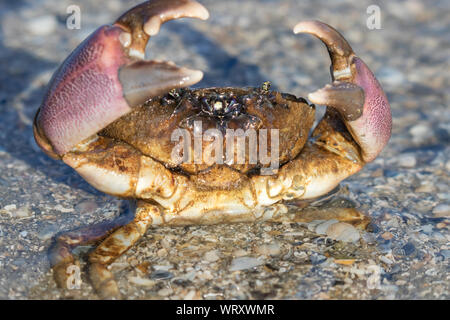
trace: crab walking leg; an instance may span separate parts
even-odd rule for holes
[[[146,204],[146,210],[141,210],[137,209],[134,220],[117,230],[104,240],[89,256],[90,267],[89,270],[90,278],[93,286],[102,299],[121,298],[120,293],[113,275],[106,267],[119,257],[137,242],[145,233],[153,221],[152,216],[158,215],[160,210],[156,205]],[[140,203],[137,204],[139,209]]]
[[[134,213],[135,212],[134,207],[128,206],[121,214],[118,218],[113,221],[109,221],[67,232],[60,235],[55,238],[54,243],[49,250],[49,258],[55,280],[61,288],[68,288],[73,283],[69,280],[70,274],[68,273],[70,266],[77,266],[79,269],[79,263],[71,252],[77,246],[96,242],[102,240],[110,234],[116,229],[126,224],[133,219]]]
[[[391,134],[392,121],[389,103],[381,86],[373,74],[364,62],[356,56],[348,43],[340,33],[327,24],[317,21],[305,21],[297,24],[294,28],[294,33],[309,33],[319,38],[327,47],[332,63],[331,67],[333,83],[308,95],[308,99],[315,103],[328,106],[338,110],[352,136],[361,148],[362,157],[365,162],[373,161],[387,143]]]
[[[345,138],[339,134],[328,134],[324,133],[320,138],[314,142],[309,142],[295,159],[286,164],[281,168],[276,176],[256,176],[252,177],[253,184],[257,200],[258,206],[269,206],[276,202],[282,201],[299,200],[308,200],[317,198],[331,191],[344,179],[360,170],[364,166],[360,159],[357,146],[345,140]]]

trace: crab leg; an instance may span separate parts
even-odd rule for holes
[[[56,282],[60,287],[64,288],[68,287],[69,274],[68,273],[69,267],[74,265],[79,267],[79,261],[73,256],[72,251],[75,247],[92,243],[102,240],[118,228],[127,224],[133,219],[135,212],[135,207],[127,207],[123,213],[118,218],[113,221],[109,221],[63,233],[56,237],[53,244],[49,250],[49,257],[51,266],[53,270],[53,274]]]
[[[175,88],[189,86],[200,81],[203,75],[201,71],[178,67],[170,62],[149,61],[143,60],[146,44],[150,37],[157,34],[161,24],[167,21],[184,17],[208,19],[208,11],[200,4],[192,0],[176,0],[172,1],[154,0],[143,3],[128,11],[113,24],[100,27],[74,50],[55,73],[35,119],[34,132],[37,143],[52,157],[59,158],[83,140],[87,139],[146,100]]]
[[[332,62],[331,71],[333,83],[308,95],[308,97],[313,103],[326,105],[337,110],[343,119],[348,130],[361,149],[362,159],[366,162],[373,161],[387,143],[391,134],[392,121],[389,103],[378,81],[364,62],[356,56],[348,43],[340,33],[327,24],[317,21],[305,21],[297,24],[294,28],[294,33],[308,33],[317,37],[326,45]]]
[[[89,271],[90,275],[90,279],[96,291],[103,299],[120,298],[121,296],[113,275],[106,267],[131,247],[145,234],[148,228],[152,223],[152,216],[159,215],[159,208],[154,205],[146,204],[146,210],[136,210],[135,218],[131,222],[115,231],[98,246],[89,256],[90,267]]]

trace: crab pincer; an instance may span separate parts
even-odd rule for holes
[[[192,0],[177,0],[173,1],[153,0],[141,4],[124,13],[114,24],[102,26],[95,31],[73,51],[54,74],[34,122],[34,135],[39,146],[51,157],[61,159],[78,145],[90,140],[100,130],[151,98],[165,93],[175,88],[187,87],[200,81],[203,75],[201,71],[176,66],[171,62],[149,61],[144,59],[145,48],[150,37],[157,34],[161,25],[167,21],[184,17],[198,18],[204,20],[209,17],[209,13],[202,5]],[[70,251],[81,243],[97,242],[107,235],[103,230],[113,230],[130,221],[120,221],[112,223],[100,224],[89,232],[82,230],[58,236],[50,251],[50,260],[57,283],[62,287],[67,287],[69,275],[67,271],[68,267],[78,263]],[[91,272],[91,277],[99,278],[98,283],[108,297],[120,297],[119,292],[107,269],[97,263],[97,272]]]
[[[326,45],[332,63],[331,67],[332,83],[308,95],[309,100],[315,103],[330,106],[339,112],[353,137],[360,147],[362,159],[366,162],[372,162],[387,143],[391,134],[392,121],[389,103],[381,86],[374,75],[363,61],[357,57],[348,43],[340,33],[332,27],[320,21],[304,21],[297,24],[294,28],[294,33],[306,33],[314,35]]]
[[[203,75],[201,71],[175,66],[172,62],[149,61],[144,59],[145,48],[150,37],[157,34],[161,24],[167,21],[184,17],[198,18],[204,20],[209,17],[208,11],[200,4],[192,0],[181,0],[173,1],[155,0],[146,2],[131,9],[121,16],[114,24],[102,26],[95,31],[73,51],[54,74],[35,120],[34,129],[36,140],[46,153],[54,158],[59,158],[79,143],[87,139],[109,124],[127,113],[150,98],[164,93],[174,88],[186,87],[196,83],[202,79]]]

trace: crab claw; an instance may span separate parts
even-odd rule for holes
[[[174,88],[185,87],[197,83],[203,76],[203,72],[175,66],[172,62],[144,61],[145,47],[150,37],[157,34],[161,24],[167,21],[184,17],[198,18],[203,20],[209,17],[208,11],[200,4],[192,0],[153,0],[134,7],[123,15],[112,25],[105,25],[96,30],[73,51],[54,74],[35,119],[34,132],[37,143],[52,157],[59,158],[79,143],[88,138],[150,98],[164,93]]]
[[[320,39],[327,47],[332,62],[331,71],[333,83],[308,95],[308,97],[313,103],[325,105],[332,107],[338,110],[351,134],[361,148],[363,160],[367,162],[373,161],[387,143],[391,134],[392,121],[389,103],[383,90],[376,78],[364,62],[356,56],[348,43],[339,32],[327,24],[317,21],[305,21],[297,24],[294,28],[294,33],[309,33]]]

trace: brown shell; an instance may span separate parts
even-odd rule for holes
[[[204,134],[209,129],[217,129],[223,133],[223,156],[225,164],[242,173],[265,166],[259,160],[255,163],[250,161],[248,149],[249,140],[246,140],[245,163],[237,163],[237,151],[235,147],[234,159],[225,158],[227,141],[232,139],[236,141],[234,136],[226,136],[226,129],[254,129],[259,139],[260,129],[267,129],[267,154],[270,158],[271,146],[271,129],[279,129],[279,161],[280,165],[296,157],[306,142],[315,118],[315,108],[303,99],[294,96],[273,91],[269,92],[254,88],[209,88],[207,89],[181,89],[170,93],[164,96],[155,98],[136,108],[130,113],[122,117],[102,130],[99,134],[126,142],[144,154],[161,162],[170,168],[177,168],[187,173],[196,174],[214,166],[210,159],[215,155],[212,147],[213,141],[200,140],[202,147],[202,157],[194,163],[194,121],[201,121],[201,133]],[[216,96],[232,98],[240,102],[242,109],[233,115],[223,115],[219,116],[205,112],[201,102],[203,98]],[[190,142],[189,162],[178,163],[172,156],[172,152],[176,146],[182,144],[178,141],[172,141],[172,134],[177,129],[184,129],[189,132]]]

